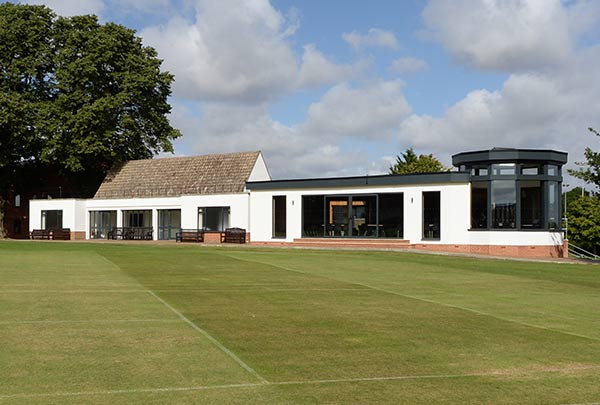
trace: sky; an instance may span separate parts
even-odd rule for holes
[[[156,48],[165,69],[174,75],[170,122],[184,135],[173,143],[177,156],[225,152],[262,150],[273,179],[385,174],[397,155],[411,147],[418,153],[433,154],[449,167],[453,153],[499,147],[554,149],[569,152],[569,169],[582,160],[585,146],[600,150],[600,139],[587,131],[588,127],[600,128],[600,0],[303,0],[32,0],[23,2],[46,5],[60,15],[97,14],[102,22],[115,22],[136,30],[145,45]]]

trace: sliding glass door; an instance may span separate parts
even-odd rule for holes
[[[403,234],[403,193],[382,193],[369,195],[327,195],[303,196],[302,200],[303,224],[303,237],[351,237],[374,238],[388,237],[401,238]]]

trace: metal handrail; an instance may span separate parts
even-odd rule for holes
[[[582,248],[572,244],[573,243],[569,243],[568,252],[569,250],[569,256],[570,256],[582,259],[591,260],[600,260],[600,256],[590,252]]]

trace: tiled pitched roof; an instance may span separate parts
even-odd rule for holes
[[[94,199],[142,198],[147,197],[171,197],[185,195],[240,193],[243,189],[261,152],[242,152],[240,153],[218,154],[190,157],[162,158],[130,161],[110,171],[95,194]]]

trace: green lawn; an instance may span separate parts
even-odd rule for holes
[[[450,403],[571,404],[600,402],[600,266],[491,260],[391,252],[303,250],[129,244],[37,242],[0,242],[0,403]]]

